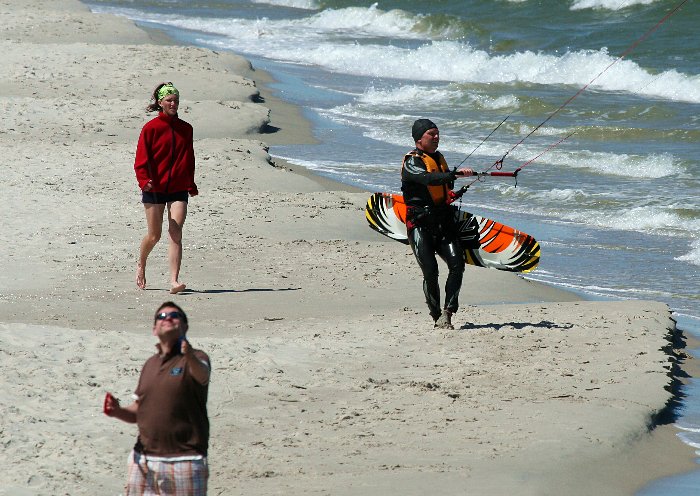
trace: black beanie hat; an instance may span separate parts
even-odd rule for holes
[[[433,128],[438,128],[431,120],[427,119],[417,119],[414,123],[412,127],[412,136],[415,142],[419,141],[425,132]]]

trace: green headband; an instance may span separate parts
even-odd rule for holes
[[[179,96],[179,91],[174,87],[172,83],[167,83],[161,87],[158,91],[157,95],[158,101],[162,100],[165,97],[172,94]]]

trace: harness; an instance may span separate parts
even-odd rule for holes
[[[420,158],[426,166],[426,170],[428,173],[433,172],[449,172],[449,168],[443,155],[438,152],[434,153],[439,157],[439,162],[437,162],[429,155],[419,150],[414,150],[406,154],[402,163],[402,169],[409,156]],[[428,191],[433,201],[434,205],[443,205],[447,204],[448,194],[449,190],[448,185],[445,184],[441,185],[427,186]]]

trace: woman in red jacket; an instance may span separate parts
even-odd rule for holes
[[[170,293],[180,293],[187,286],[179,281],[179,275],[182,257],[182,229],[186,218],[188,197],[198,195],[198,190],[194,181],[195,163],[192,126],[178,117],[179,91],[170,83],[161,83],[155,89],[152,96],[153,102],[148,106],[147,111],[159,111],[158,116],[150,121],[143,127],[138,142],[134,167],[138,184],[142,192],[142,199],[145,209],[148,231],[141,242],[136,277],[136,285],[143,290],[146,286],[145,268],[148,256],[161,237],[164,212],[167,205],[168,217],[169,248],[168,253],[171,282]]]

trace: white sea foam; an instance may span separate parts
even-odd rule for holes
[[[443,87],[431,85],[427,86],[413,85],[402,85],[402,86],[386,90],[377,89],[372,87],[358,98],[358,103],[371,104],[377,106],[401,106],[418,102],[423,106],[434,104],[446,105],[465,99],[471,103],[475,108],[494,110],[506,109],[510,111],[516,110],[519,106],[519,99],[514,95],[503,95],[495,98],[477,91],[465,91],[453,85]]]
[[[503,95],[496,98],[481,94],[470,94],[470,100],[475,103],[477,108],[492,110],[506,110],[513,111],[519,109],[519,99],[514,95]]]
[[[376,3],[368,8],[358,7],[351,7],[340,9],[327,9],[306,19],[301,20],[300,24],[308,28],[326,32],[342,32],[365,35],[410,38],[420,38],[425,36],[413,31],[422,16],[413,14],[400,10],[381,11]]]
[[[677,159],[669,154],[632,155],[582,150],[572,151],[560,148],[547,152],[530,165],[527,161],[532,160],[544,151],[543,145],[531,145],[523,144],[509,154],[509,162],[514,166],[524,166],[524,172],[532,167],[539,166],[550,170],[585,169],[597,174],[644,179],[658,179],[683,173],[684,169]],[[508,149],[508,144],[493,141],[480,148],[481,154],[498,156]]]
[[[337,39],[343,35],[357,37],[381,37],[413,39],[438,38],[448,33],[449,29],[426,35],[420,28],[420,21],[424,16],[410,14],[401,10],[382,11],[375,4],[367,8],[353,7],[341,9],[327,9],[300,19],[270,19],[265,17],[254,19],[232,18],[211,18],[191,17],[172,14],[152,14],[131,9],[102,7],[95,8],[94,12],[107,12],[128,17],[134,20],[159,24],[226,36],[231,44],[231,48],[246,52],[264,55],[270,51],[270,57],[274,58],[275,49],[286,46],[298,47],[302,52],[306,49],[317,46],[319,38],[329,41]],[[239,46],[236,42],[252,40],[257,38],[259,46]]]
[[[585,153],[590,156],[590,160],[586,160],[585,164],[592,169],[607,174],[632,177],[655,179],[674,175],[682,171],[682,167],[677,164],[677,160],[670,154],[655,154],[644,156],[638,156],[623,154],[593,153]]]
[[[435,104],[443,104],[458,100],[463,94],[460,90],[448,88],[443,88],[432,86],[404,85],[397,88],[386,90],[379,90],[372,87],[365,91],[357,100],[359,104],[368,104],[381,107],[392,106],[400,106],[415,102],[420,102],[421,106]]]
[[[691,243],[691,251],[686,254],[679,257],[675,258],[675,260],[688,262],[694,265],[700,266],[700,239],[697,239]]]
[[[677,428],[687,432],[700,433],[700,426],[697,422],[700,420],[695,416],[689,419],[683,416],[673,425]]]
[[[317,110],[324,115],[331,115],[339,117],[355,117],[376,122],[381,121],[405,122],[416,118],[402,113],[403,109],[420,107],[432,107],[437,108],[445,106],[452,107],[462,106],[465,99],[473,109],[503,110],[511,113],[518,108],[519,103],[518,98],[513,95],[504,95],[500,97],[494,98],[479,92],[471,91],[466,92],[455,85],[437,86],[403,85],[395,88],[383,89],[369,88],[352,102],[326,110]],[[454,121],[444,120],[440,122],[444,129],[468,130],[468,134],[476,130],[483,130],[484,122],[470,121]]]
[[[532,193],[528,196],[549,202],[580,202],[592,196],[583,190],[567,188],[561,189],[554,188],[549,190]],[[512,188],[512,192],[524,189],[521,187],[519,188]]]
[[[291,40],[298,41],[297,46],[303,49],[316,45],[315,41],[304,41],[304,35],[314,37],[325,36],[329,40],[337,39],[343,35],[352,35],[357,37],[372,36],[377,37],[386,36],[395,38],[424,39],[425,35],[414,31],[421,16],[412,15],[400,10],[382,11],[374,4],[368,8],[352,7],[341,9],[327,9],[304,18],[273,20],[268,18],[250,19],[225,18],[221,19],[183,17],[175,16],[156,16],[159,22],[185,28],[226,35],[232,40],[249,38],[249,33],[259,31],[273,37],[277,46],[283,46]]]
[[[694,220],[690,221],[676,213],[672,208],[660,206],[642,206],[615,210],[607,209],[603,211],[592,212],[588,211],[572,211],[562,214],[565,218],[578,222],[599,227],[616,229],[621,230],[662,233],[666,236],[691,235],[700,231],[700,220]]]
[[[563,138],[568,135],[572,133],[574,130],[570,128],[566,128],[560,127],[561,128],[543,126],[537,129],[537,136],[557,136]],[[521,136],[525,136],[529,134],[532,130],[534,126],[525,125],[524,123],[519,126],[519,132]]]
[[[298,165],[339,182],[361,187],[368,191],[383,189],[387,189],[382,185],[373,182],[371,172],[383,169],[384,164],[374,164],[345,162],[341,164],[335,161],[313,160],[306,160],[295,157],[279,155],[274,156],[294,165]],[[401,193],[397,188],[394,193]]]
[[[656,179],[671,176],[683,172],[683,168],[673,156],[669,154],[634,155],[599,152],[592,152],[584,150],[580,150],[574,153],[559,150],[549,152],[538,161],[558,166],[574,168],[588,169],[601,174],[647,179]]]
[[[485,51],[475,49],[465,42],[446,40],[451,28],[425,33],[421,24],[422,17],[399,10],[382,11],[375,4],[367,8],[359,7],[325,10],[300,19],[215,19],[152,14],[122,9],[113,12],[141,21],[156,23],[221,35],[224,39],[199,39],[199,43],[299,64],[312,64],[335,72],[363,76],[431,81],[449,81],[467,83],[506,83],[521,82],[538,84],[583,86],[617,59],[604,48],[596,51],[584,50],[555,55],[528,51],[494,56]],[[607,91],[622,91],[673,100],[700,103],[700,76],[680,73],[672,69],[654,76],[631,60],[619,60],[590,86]],[[384,38],[390,43],[397,39],[424,40],[424,45],[410,48],[392,45],[358,43],[358,39],[369,37]]]
[[[687,432],[700,433],[700,427],[690,427],[681,425],[677,423],[676,422],[675,427],[676,427]]]
[[[571,10],[594,9],[620,10],[622,9],[637,5],[648,5],[654,3],[659,0],[577,0],[572,3]]]
[[[593,74],[598,74],[614,60],[604,49],[595,52],[587,51],[572,52],[561,56],[529,52],[521,52],[503,56],[490,56],[487,52],[471,48],[468,44],[452,41],[437,41],[412,49],[391,46],[327,43],[305,48],[285,45],[268,55],[290,61],[317,65],[333,71],[364,76],[432,81],[444,81],[486,83],[501,83],[524,82],[540,84],[562,84],[582,86],[590,82]],[[689,76],[673,70],[666,71],[656,76],[650,74],[633,62],[621,60],[590,86],[609,91],[622,91],[681,101],[700,102],[700,76]],[[414,67],[423,66],[424,60],[431,60],[431,64],[423,71],[416,72]]]
[[[682,440],[686,444],[696,449],[700,449],[700,439],[696,436],[690,433],[694,431],[687,431],[678,433],[677,434],[678,438]]]
[[[548,277],[541,277],[543,270],[538,267],[538,273],[530,273],[524,278],[537,282],[542,282],[551,285],[587,294],[592,296],[608,298],[617,298],[621,296],[623,297],[627,295],[616,295],[614,291],[609,288],[582,284],[574,282],[569,282],[563,278],[559,274]]]
[[[362,120],[388,122],[386,121],[403,122],[410,118],[405,115],[383,115],[371,110],[364,110],[352,104],[346,104],[346,105],[335,107],[327,110],[323,109],[313,109],[321,115],[330,117],[336,119],[341,119],[355,125],[355,119]]]
[[[315,0],[252,0],[252,3],[264,4],[281,6],[301,9],[308,10],[316,10],[320,8],[320,4]]]

